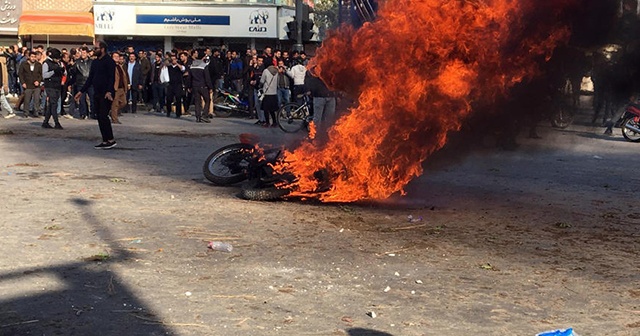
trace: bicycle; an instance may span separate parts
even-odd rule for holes
[[[311,110],[311,99],[309,94],[300,94],[295,98],[304,100],[302,104],[295,102],[291,102],[284,105],[279,109],[276,115],[278,125],[285,133],[295,133],[304,128],[308,128],[309,123],[312,121]]]

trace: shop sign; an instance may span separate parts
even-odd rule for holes
[[[0,32],[16,32],[17,34],[19,23],[19,18],[21,14],[22,10],[22,0],[0,0]]]
[[[95,34],[104,35],[170,36],[219,37],[248,37],[277,38],[277,13],[275,7],[268,8],[246,7],[210,7],[144,6],[118,5],[94,5]]]

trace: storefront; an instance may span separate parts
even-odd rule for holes
[[[8,46],[18,44],[18,31],[19,19],[22,12],[22,0],[5,0],[0,3],[0,46]]]
[[[18,34],[25,45],[30,46],[40,45],[58,47],[78,46],[84,43],[92,44],[94,36],[93,16],[91,12],[92,4],[91,0],[23,0],[23,9],[19,19]]]
[[[219,46],[224,45],[236,50],[242,50],[248,47],[262,47],[266,45],[276,46],[281,35],[278,22],[278,10],[276,6],[266,4],[241,6],[215,5],[198,5],[186,6],[174,3],[150,4],[130,4],[94,3],[95,32],[98,39],[103,39],[110,45],[110,49],[120,49],[130,45],[138,49],[160,49],[169,50],[175,48],[184,49],[202,46]]]

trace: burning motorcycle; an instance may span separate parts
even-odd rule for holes
[[[623,114],[619,120],[622,133],[625,139],[632,142],[640,142],[640,105],[632,103],[627,105]]]
[[[251,113],[249,108],[249,104],[248,99],[244,98],[238,93],[234,93],[218,88],[217,91],[217,96],[214,100],[214,111],[217,116],[225,118],[230,116],[234,113],[242,113],[250,115]]]
[[[227,186],[247,181],[242,187],[240,196],[245,199],[266,201],[280,199],[291,192],[284,186],[292,181],[293,177],[289,175],[276,174],[273,168],[274,164],[283,160],[283,150],[279,148],[271,148],[263,149],[257,145],[259,139],[255,136],[244,133],[239,136],[241,142],[222,147],[210,154],[205,161],[203,168],[203,173],[206,179],[216,185]]]

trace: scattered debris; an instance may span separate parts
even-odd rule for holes
[[[27,320],[29,321],[25,321],[13,323],[8,324],[0,325],[0,328],[3,328],[8,327],[21,325],[35,323],[40,321],[38,320]]]
[[[578,336],[578,334],[574,333],[572,328],[568,328],[570,329],[563,330],[557,329],[559,330],[549,331],[537,334],[536,336]]]
[[[142,243],[142,240],[141,239],[137,239],[132,241],[131,240],[130,244],[138,244]]]
[[[108,181],[115,183],[123,183],[128,181],[126,179],[118,178],[112,178]]]
[[[602,160],[603,158],[603,157],[596,155],[595,155],[591,158],[598,160]]]
[[[349,323],[350,324],[354,322],[353,318],[349,316],[344,316],[341,318],[341,322],[342,321],[346,323]]]
[[[422,221],[423,218],[421,216],[419,217],[415,217],[412,215],[408,215],[407,218],[409,222],[414,223]]]
[[[210,241],[207,247],[215,251],[228,252],[232,252],[233,248],[231,244],[223,242],[217,241]]]
[[[418,284],[423,284],[423,281],[421,280],[416,280],[415,283]]]
[[[185,294],[187,297],[192,296],[192,292],[188,291],[186,292],[185,293]]]
[[[395,272],[394,275],[396,276],[400,276],[399,272]]]
[[[573,227],[569,224],[564,222],[556,222],[555,225],[556,227],[561,228],[570,228]]]
[[[14,133],[13,131],[9,130],[0,130],[0,135],[13,135]]]
[[[43,228],[46,230],[61,230],[64,228],[59,226],[56,224],[52,224],[54,225],[46,226]]]
[[[392,289],[390,288],[392,287],[388,286],[383,290],[385,293],[390,291]]]
[[[109,259],[110,258],[109,254],[105,253],[101,253],[88,257],[84,258],[85,261],[105,261]]]
[[[479,266],[482,269],[487,270],[498,271],[498,269],[489,263],[486,263]]]
[[[37,167],[41,166],[41,164],[33,163],[17,163],[15,164],[6,166],[9,167]]]
[[[341,233],[344,232],[344,228],[342,228],[338,231]]]
[[[370,311],[365,314],[372,318],[376,318],[377,316],[377,315],[374,311]]]

